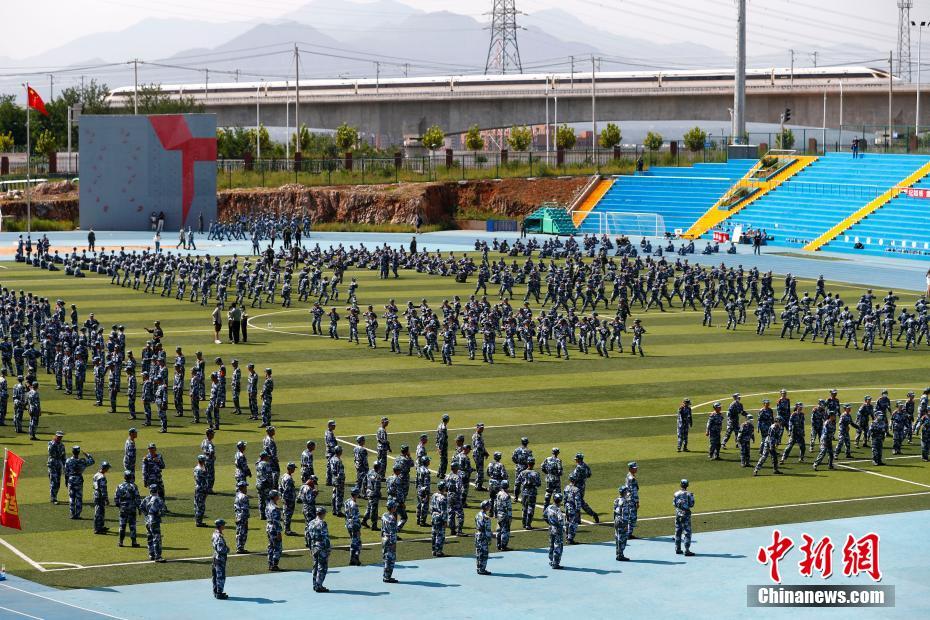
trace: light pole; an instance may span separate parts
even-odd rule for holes
[[[928,25],[928,21],[911,21],[911,26],[916,26],[918,29],[918,43],[917,66],[916,102],[915,119],[915,135],[919,135],[920,94],[921,84],[921,49],[922,29]]]
[[[261,126],[260,121],[260,95],[261,81],[256,87],[256,149],[257,159],[259,162],[261,158],[260,145],[260,130]]]

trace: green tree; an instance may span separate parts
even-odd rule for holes
[[[4,153],[11,152],[15,144],[11,131],[4,134],[0,134],[0,153]]]
[[[268,158],[273,156],[273,144],[267,129],[264,125],[260,125],[258,131],[258,142],[262,158]],[[256,132],[254,128],[249,130],[250,136],[250,141],[251,145],[256,145]]]
[[[336,130],[335,137],[335,143],[341,151],[349,151],[357,147],[359,139],[359,133],[357,128],[350,126],[346,123],[342,123]]]
[[[775,144],[775,149],[780,149],[789,150],[793,148],[795,143],[795,137],[791,129],[785,128],[782,132],[776,135]]]
[[[527,126],[519,127],[513,126],[510,131],[507,140],[510,147],[511,148],[516,151],[526,151],[532,143],[533,136],[531,131]]]
[[[599,145],[603,148],[611,149],[620,144],[622,137],[621,130],[619,126],[613,123],[608,123],[605,129],[602,130],[599,137]]]
[[[485,145],[484,139],[477,124],[469,128],[466,134],[465,141],[465,145],[468,150],[475,151],[483,150]]]
[[[693,152],[703,150],[707,136],[706,132],[699,127],[695,126],[684,134],[683,139],[686,147]]]
[[[15,95],[0,95],[0,131],[11,133],[16,144],[26,144],[26,109],[16,104],[16,99]]]
[[[39,135],[35,144],[35,151],[36,153],[48,156],[58,151],[58,142],[54,134],[49,129],[44,129]]]
[[[423,146],[432,152],[444,145],[445,135],[442,129],[437,125],[433,125],[426,130],[421,138],[421,142]]]
[[[661,148],[664,143],[664,140],[661,134],[649,131],[643,142],[644,146],[651,151],[657,151]]]
[[[311,151],[312,135],[308,128],[305,124],[301,124],[300,129],[290,136],[290,144],[292,152],[301,152],[303,156],[304,151]],[[299,135],[299,146],[296,146],[298,137]]]
[[[559,149],[572,149],[575,145],[577,139],[573,129],[564,123],[556,129],[556,147]]]

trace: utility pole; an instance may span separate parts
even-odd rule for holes
[[[898,45],[898,69],[897,76],[912,82],[911,55],[910,30],[911,21],[909,16],[911,7],[913,8],[913,0],[897,0],[897,6],[899,10],[897,45]]]
[[[54,99],[54,74],[49,74],[50,88],[49,101],[55,100]]]
[[[134,115],[138,115],[138,59],[134,59],[132,62],[134,66],[134,82],[133,103]]]
[[[376,93],[377,95],[380,91],[380,63],[381,62],[377,61],[375,62],[376,68]]]
[[[746,128],[745,117],[745,90],[746,68],[746,0],[737,0],[738,7],[737,26],[737,63],[735,75],[734,98],[734,144],[742,144]]]
[[[596,114],[596,83],[595,62],[595,58],[592,54],[591,59],[592,72],[591,73],[591,91],[592,97],[591,101],[592,121],[592,157],[594,158],[596,170],[599,170],[599,166],[595,151],[597,131]]]
[[[570,87],[573,91],[574,75],[574,55],[570,56],[571,67],[570,74]]]
[[[793,85],[794,81],[794,70],[795,50],[790,48],[790,85],[794,86]]]
[[[818,63],[818,51],[815,51],[811,53],[811,58],[813,62],[813,66],[816,68],[818,66],[817,61]]]
[[[80,75],[80,83],[81,85],[80,90],[81,96],[80,100],[83,105],[84,101],[85,94],[84,89],[84,75]]]
[[[915,126],[915,134],[919,135],[920,109],[921,75],[921,64],[922,30],[928,25],[928,21],[915,22],[917,21],[912,21],[910,25],[918,27],[918,43],[917,66],[916,97]]]
[[[237,68],[235,71],[235,82],[239,82],[240,69]]]
[[[889,53],[889,79],[888,86],[889,84],[888,95],[888,135],[886,143],[886,149],[891,145],[892,135],[892,113],[893,91],[893,51]]]
[[[285,142],[286,160],[290,159],[289,143],[290,139],[289,108],[289,96],[288,92],[289,86],[288,81],[286,81],[284,93],[285,97],[286,127],[286,132],[287,136]]]
[[[205,102],[208,97],[209,72],[209,68],[205,68],[205,77],[204,92],[204,96]]]
[[[295,158],[300,153],[301,147],[301,133],[299,121],[299,108],[300,104],[299,89],[299,50],[296,43],[294,45],[295,69],[295,127],[296,131],[295,148]]]
[[[409,63],[405,63],[404,66],[404,76],[405,78],[409,77]]]
[[[260,143],[260,131],[261,127],[260,120],[260,103],[261,99],[260,96],[261,82],[256,87],[256,146],[257,160],[261,160]]]
[[[549,113],[549,82],[547,77],[545,89],[545,139],[546,163],[549,164],[550,142],[550,127],[551,129]]]

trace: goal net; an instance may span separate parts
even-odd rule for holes
[[[589,214],[581,226],[582,232],[595,232],[612,236],[635,236],[658,237],[664,236],[666,231],[664,218],[656,213],[643,213],[600,211],[596,211]]]

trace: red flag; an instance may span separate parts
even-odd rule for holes
[[[0,526],[21,529],[21,525],[16,494],[16,489],[21,470],[24,462],[22,458],[7,449],[4,464],[2,483],[0,490]]]
[[[36,110],[47,117],[48,115],[44,102],[36,90],[27,85],[28,106]]]

